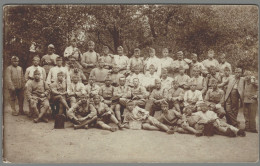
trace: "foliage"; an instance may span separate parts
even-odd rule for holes
[[[258,46],[258,10],[257,6],[249,5],[238,6],[232,5],[128,5],[42,5],[40,6],[34,5],[28,6],[8,6],[4,8],[5,33],[4,40],[5,60],[9,59],[11,55],[16,55],[25,61],[29,53],[29,48],[32,41],[38,43],[38,54],[44,55],[46,52],[47,45],[51,43],[55,45],[57,54],[62,55],[65,48],[73,37],[78,40],[78,46],[83,53],[87,50],[87,41],[92,40],[96,43],[96,48],[97,52],[101,52],[102,46],[105,45],[109,47],[112,53],[116,53],[116,49],[119,45],[123,45],[128,56],[131,56],[135,47],[142,49],[142,55],[147,57],[147,48],[153,47],[157,50],[157,54],[160,58],[162,48],[166,47],[169,48],[173,57],[175,52],[182,50],[187,58],[192,53],[197,53],[201,61],[206,58],[206,52],[210,49],[214,49],[217,56],[223,53],[227,54],[227,60],[234,66],[238,65],[244,69],[257,70]]]

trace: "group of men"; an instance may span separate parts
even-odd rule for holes
[[[27,68],[24,75],[22,68],[18,66],[19,59],[16,55],[11,58],[12,63],[6,70],[7,86],[11,96],[9,101],[12,111],[12,115],[27,114],[36,123],[43,121],[48,123],[48,114],[66,118],[73,123],[75,129],[96,126],[106,130],[114,131],[125,128],[155,130],[160,130],[171,134],[175,132],[196,134],[196,136],[216,134],[226,135],[230,137],[245,136],[245,131],[257,133],[256,124],[256,109],[253,104],[257,101],[258,82],[249,70],[242,75],[242,69],[236,67],[233,73],[231,65],[225,60],[225,54],[221,55],[219,61],[214,58],[214,50],[209,50],[207,59],[199,63],[197,54],[193,53],[189,59],[185,59],[182,50],[176,53],[177,59],[173,60],[169,55],[169,51],[166,47],[162,51],[162,58],[158,58],[154,49],[150,47],[148,58],[141,57],[141,50],[136,48],[132,57],[128,58],[125,54],[122,46],[118,46],[116,55],[110,54],[108,46],[104,46],[101,54],[95,53],[95,44],[92,40],[88,42],[88,51],[82,54],[77,47],[76,41],[72,41],[71,45],[65,49],[63,56],[56,55],[53,43],[48,46],[48,53],[41,58],[35,55],[32,60],[33,65]],[[245,122],[245,128],[241,129],[237,119],[239,107],[243,107]],[[15,106],[15,98],[18,97],[19,111]],[[111,122],[117,125],[117,127],[111,126]],[[29,104],[28,111],[24,106]]]

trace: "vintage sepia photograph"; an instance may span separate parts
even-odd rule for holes
[[[35,164],[42,163],[48,164],[59,163],[232,163],[259,162],[258,74],[259,18],[258,5],[218,5],[126,4],[58,5],[29,4],[25,5],[3,5],[3,79],[3,108],[3,163],[31,163]]]

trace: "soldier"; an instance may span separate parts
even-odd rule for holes
[[[68,68],[63,67],[62,65],[63,61],[62,57],[57,57],[56,60],[56,65],[58,65],[50,69],[49,73],[46,80],[47,83],[50,84],[57,81],[57,73],[62,72],[64,73],[64,77],[66,81],[67,84],[70,84],[71,80],[70,75],[67,69]]]
[[[23,104],[24,86],[24,77],[22,68],[19,65],[18,67],[19,62],[19,58],[16,56],[12,56],[11,61],[11,65],[7,67],[6,72],[6,76],[7,84],[6,84],[8,89],[10,98],[9,99],[9,103],[11,107],[11,109],[12,115],[16,116],[20,114],[24,114],[23,109]],[[17,96],[19,106],[19,110],[17,111],[15,107],[15,102]]]
[[[138,78],[134,78],[133,81],[133,87],[131,88],[130,89],[129,93],[125,93],[119,101],[121,105],[126,106],[126,103],[130,100],[132,100],[136,106],[138,106],[144,108],[146,103],[146,98],[148,97],[148,93],[145,88],[141,85],[140,86],[139,80]]]
[[[237,117],[239,109],[239,99],[243,100],[244,94],[245,79],[242,76],[242,69],[240,68],[236,68],[235,71],[235,76],[229,77],[229,79],[227,81],[220,84],[219,83],[219,87],[223,87],[223,86],[227,85],[227,89],[225,95],[226,113],[227,123],[232,125],[236,127],[238,127],[239,124],[237,120]]]
[[[145,107],[148,112],[149,110],[150,115],[153,116],[154,116],[156,110],[160,109],[161,106],[160,105],[162,101],[166,100],[168,93],[167,95],[167,90],[162,88],[161,83],[162,82],[158,79],[156,79],[155,82],[155,90],[154,88],[150,96],[149,95],[149,99],[146,104],[146,107]]]
[[[205,79],[205,83],[206,87],[205,89],[207,90],[212,88],[211,81],[212,79],[216,79],[218,83],[221,83],[221,77],[219,73],[217,72],[217,68],[213,66],[212,66],[208,68],[209,72],[207,75],[207,77]],[[202,91],[205,92],[207,91]]]
[[[197,89],[195,81],[194,82],[192,78],[190,81],[190,90],[186,91],[184,94],[184,107],[189,107],[187,108],[192,109],[193,112],[196,112],[197,111],[196,108],[197,103],[200,103],[198,102],[203,101],[202,94],[200,91],[196,90]]]
[[[172,84],[173,78],[168,76],[168,72],[166,68],[163,68],[162,71],[161,78],[162,88],[168,90],[170,89]]]
[[[103,58],[99,58],[98,63],[98,67],[95,68],[91,70],[90,75],[91,76],[95,76],[97,85],[99,85],[101,87],[103,85],[104,85],[105,80],[108,74],[109,74],[109,70],[105,69],[104,66],[104,62]]]
[[[104,60],[104,64],[105,62],[104,67],[104,68],[109,70],[112,69],[113,58],[114,58],[112,54],[109,53],[109,48],[107,46],[103,46],[103,50],[102,48],[103,52],[102,55],[99,57],[102,57]]]
[[[174,134],[174,131],[169,128],[165,125],[160,122],[155,118],[149,115],[149,112],[147,111],[146,110],[134,105],[134,102],[130,101],[127,104],[127,113],[125,116],[124,121],[124,125],[126,128],[130,128],[131,125],[129,124],[134,121],[141,122],[141,128],[145,130],[161,130],[169,134]]]
[[[102,102],[101,103],[101,99],[99,95],[95,95],[93,99],[95,99],[94,100],[93,104],[90,104],[90,112],[96,112],[97,114],[97,120],[96,122],[97,126],[101,127],[102,129],[109,130],[113,132],[117,130],[117,128],[109,126],[107,123],[111,122],[115,123],[118,127],[120,129],[122,129],[123,126],[121,124],[116,118],[114,114],[112,109],[106,104]]]
[[[153,65],[154,67],[154,69],[158,76],[160,76],[161,72],[161,62],[159,58],[155,55],[156,53],[154,48],[150,48],[149,51],[149,56],[144,62],[145,67],[144,68],[144,74],[146,75],[150,73],[150,66]]]
[[[146,77],[142,79],[142,85],[146,88],[148,92],[152,92],[152,91],[154,87],[154,82],[157,78],[158,80],[160,79],[158,73],[155,73],[155,67],[152,63],[149,68],[149,73],[148,73],[144,76]]]
[[[46,74],[45,69],[40,66],[39,67],[40,60],[39,56],[34,56],[32,62],[33,60],[33,65],[27,68],[25,72],[25,81],[27,82],[29,80],[34,80],[34,71],[37,69],[40,73],[40,77],[44,82],[46,79]]]
[[[144,75],[143,73],[140,73],[140,69],[143,67],[138,66],[134,66],[133,68],[132,66],[132,71],[133,71],[128,77],[127,75],[126,82],[127,86],[133,87],[133,81],[136,77],[137,78],[142,81],[139,82],[144,82],[141,80],[143,80],[145,76]]]
[[[229,77],[232,77],[230,68],[229,67],[225,67],[224,72],[224,76],[223,74],[221,84],[228,81]],[[225,93],[227,89],[227,85],[223,86],[222,88],[224,91]]]
[[[44,116],[49,108],[49,103],[48,99],[49,95],[49,88],[47,84],[40,78],[40,71],[38,71],[37,68],[34,72],[34,80],[28,82],[27,89],[27,93],[29,104],[31,111],[37,115],[38,117],[33,120],[36,123],[42,120],[47,123],[48,121],[49,120],[45,117]],[[38,103],[40,106],[40,112],[37,107]]]
[[[65,80],[64,79],[65,74],[63,72],[59,72],[58,74],[57,72],[57,81],[53,82],[50,86],[51,94],[51,101],[54,103],[60,105],[58,106],[59,110],[58,111],[57,110],[58,114],[63,114],[63,109],[64,107],[67,111],[69,108],[69,107],[66,100],[67,90],[67,84]]]
[[[216,72],[217,71],[219,70],[218,66],[219,68],[219,64],[217,60],[215,59],[214,58],[214,52],[213,50],[209,50],[208,53],[208,59],[206,59],[203,61],[202,62],[203,66],[206,68],[208,73],[210,72],[210,67],[213,66],[216,68]]]
[[[119,86],[119,78],[120,78],[125,75],[122,75],[124,74],[119,73],[119,66],[118,68],[117,64],[113,64],[112,72],[110,76],[112,81],[112,86],[116,87]]]
[[[140,50],[141,49],[137,48],[135,50],[134,48],[134,53],[132,57],[129,59],[129,62],[127,68],[128,71],[134,71],[135,66],[139,66],[141,73],[143,73],[144,68],[144,64],[143,57],[140,57]]]
[[[181,107],[183,107],[184,90],[183,89],[179,87],[179,85],[178,81],[174,80],[173,79],[171,89],[168,90],[167,100],[170,106],[171,109],[173,107],[177,110],[175,111],[181,112]]]
[[[101,86],[99,92],[100,97],[101,95],[102,101],[102,102],[109,106],[109,108],[110,106],[113,111],[115,107],[115,103],[113,103],[112,99],[114,91],[115,88],[111,85],[112,81],[110,75],[108,75],[105,80],[105,85]]]
[[[177,81],[178,81],[179,85],[182,89],[187,90],[189,86],[188,87],[189,80],[190,82],[190,77],[186,74],[185,73],[185,68],[184,68],[181,66],[179,66],[179,75],[178,73],[174,79]]]
[[[99,92],[100,88],[95,82],[96,80],[95,76],[90,76],[89,79],[89,81],[87,85],[85,85],[85,90],[89,96],[91,100],[94,96],[95,94],[96,96]]]
[[[168,48],[164,48],[162,51],[163,58],[162,56],[161,61],[161,65],[162,69],[166,69],[168,71],[172,71],[173,61],[174,60],[170,57],[169,56],[169,52]]]
[[[191,55],[192,62],[190,64],[190,77],[193,77],[194,75],[194,70],[196,67],[198,71],[199,69],[199,75],[201,75],[201,73],[204,74],[208,73],[207,72],[206,68],[204,66],[201,62],[198,62],[198,59],[197,54],[193,53]]]
[[[74,57],[77,62],[80,62],[81,60],[81,54],[82,54],[78,48],[77,47],[77,43],[76,39],[72,39],[71,41],[71,45],[65,49],[64,53],[64,57],[66,61],[69,57]]]
[[[127,66],[129,62],[129,58],[125,55],[124,54],[122,45],[121,47],[120,45],[117,49],[117,51],[118,55],[114,55],[114,63],[116,63],[117,64],[119,68],[119,72],[123,74],[125,74],[127,69]]]
[[[176,53],[177,57],[177,60],[173,61],[173,69],[177,75],[177,73],[181,70],[179,69],[182,65],[182,67],[184,70],[184,72],[188,70],[189,68],[189,66],[187,62],[186,61],[188,60],[185,61],[183,57],[183,53],[184,52],[180,51]]]
[[[74,125],[74,129],[79,129],[81,128],[88,129],[89,126],[87,125],[93,124],[93,123],[97,118],[97,113],[95,109],[90,110],[89,105],[90,105],[89,101],[85,96],[81,96],[79,101],[73,106],[68,110],[67,111],[67,116],[69,119]]]
[[[256,128],[256,120],[255,122],[256,116],[257,107],[253,105],[257,102],[258,94],[258,82],[257,82],[255,77],[254,76],[253,77],[251,72],[247,71],[248,72],[245,72],[245,80],[244,99],[244,104],[243,111],[244,109],[245,126],[245,130],[249,132],[258,133],[258,132]]]
[[[68,85],[68,90],[67,88],[68,95],[68,99],[70,103],[70,105],[72,108],[74,104],[76,104],[77,100],[78,102],[80,96],[85,95],[86,95],[85,88],[83,83],[79,82],[79,76],[75,75],[72,76],[72,81],[70,85]]]
[[[206,94],[205,99],[206,103],[212,111],[213,111],[217,114],[219,118],[223,118],[225,116],[224,103],[224,91],[218,88],[217,80],[216,79],[212,79],[211,81],[212,89],[209,89]]]
[[[197,90],[201,91],[202,94],[205,94],[207,89],[206,80],[205,78],[200,75],[200,68],[198,67],[193,67],[193,73],[192,80],[196,82],[196,84]]]
[[[49,44],[48,47],[48,53],[41,58],[41,64],[45,70],[46,74],[48,75],[50,69],[56,65],[56,58],[60,56],[56,54],[54,54],[55,48],[53,44]]]
[[[94,51],[95,43],[93,41],[89,41],[88,44],[88,48],[89,50],[83,54],[81,60],[81,64],[83,68],[83,72],[87,79],[89,78],[89,73],[90,75],[91,70],[95,68],[98,60],[100,56],[99,54]]]
[[[119,102],[121,98],[122,101],[123,98],[122,97],[129,93],[130,91],[130,86],[129,88],[126,84],[126,78],[123,76],[119,78],[119,86],[115,88],[113,95],[113,99],[116,104],[115,109],[115,113],[116,117],[120,123],[121,121],[122,123],[121,116],[121,106]]]
[[[230,70],[232,74],[232,69],[231,64],[226,61],[226,55],[223,53],[220,57],[219,67],[218,65],[220,75],[223,77],[224,73],[224,70],[227,66]]]

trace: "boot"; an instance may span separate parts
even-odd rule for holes
[[[17,116],[20,114],[18,113],[20,112],[16,111],[15,104],[15,100],[10,100],[10,102],[11,112],[13,116]]]

